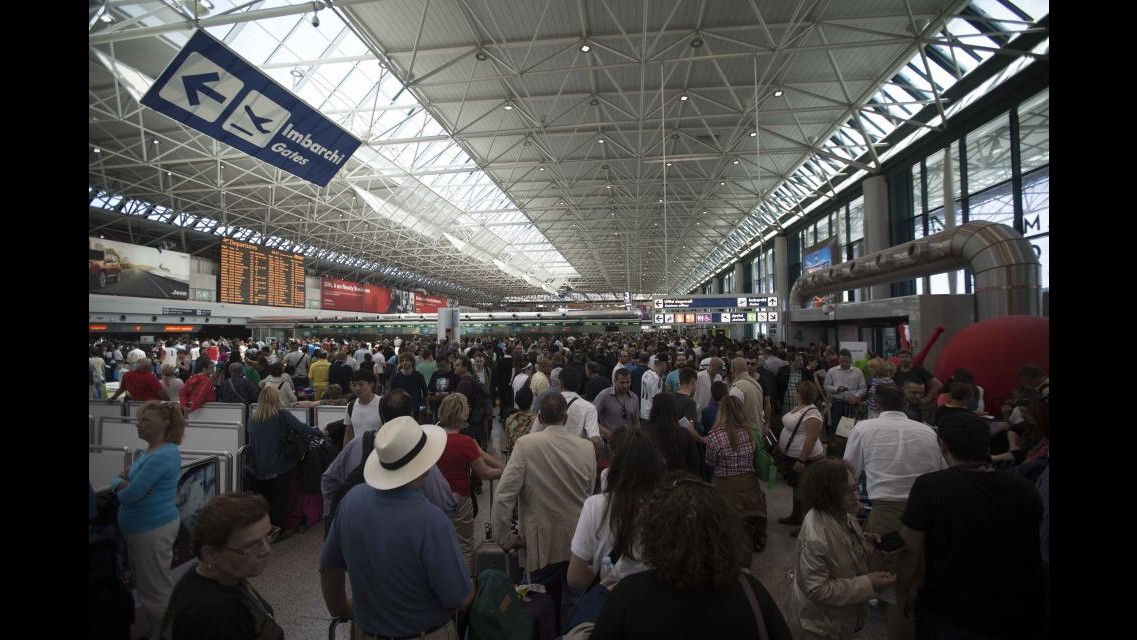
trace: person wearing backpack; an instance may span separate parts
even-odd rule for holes
[[[322,593],[329,613],[338,617],[350,617],[365,637],[453,640],[458,637],[453,618],[456,612],[467,607],[474,599],[475,591],[451,521],[428,502],[421,488],[446,447],[446,432],[436,425],[419,425],[408,415],[386,422],[366,460],[364,474],[365,484],[356,485],[343,497],[343,508],[336,511],[321,554],[320,567]],[[352,598],[347,597],[346,578],[351,576]]]
[[[325,520],[329,527],[340,501],[349,490],[363,481],[363,474],[368,454],[373,448],[378,429],[364,431],[349,441],[345,439],[343,448],[321,476],[321,491],[323,498]],[[440,470],[435,466],[428,471],[422,490],[428,500],[444,512],[448,517],[453,513],[456,503],[448,483]],[[400,389],[395,389],[380,397],[378,408],[383,425],[399,417],[413,416],[414,406],[410,395]]]

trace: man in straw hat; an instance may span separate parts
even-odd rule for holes
[[[338,507],[320,558],[321,587],[328,610],[333,616],[352,617],[365,638],[411,637],[438,640],[458,640],[452,617],[455,611],[467,606],[473,599],[474,591],[455,530],[447,515],[428,501],[420,488],[445,448],[447,437],[441,426],[417,424],[413,418],[405,416],[387,422],[379,431],[364,467],[365,484],[357,485],[346,494]],[[350,575],[354,602],[347,598],[344,573]]]

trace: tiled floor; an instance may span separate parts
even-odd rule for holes
[[[325,608],[319,586],[318,563],[323,537],[322,527],[316,527],[273,546],[274,553],[264,574],[252,581],[257,589],[275,609],[275,618],[284,629],[288,639],[326,639],[331,618]],[[789,573],[795,561],[796,541],[788,535],[792,527],[776,524],[777,518],[791,511],[791,490],[779,481],[778,486],[766,492],[770,521],[767,548],[760,554],[755,555],[751,569],[784,610],[788,601]],[[870,620],[858,637],[867,640],[882,640],[887,637],[883,616],[879,609],[872,609]],[[474,531],[481,531],[489,511],[488,484],[487,490],[479,499],[480,508]],[[501,429],[496,427],[493,436],[493,445],[500,445]],[[348,638],[346,625],[340,625],[337,637]]]

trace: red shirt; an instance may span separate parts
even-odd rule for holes
[[[448,482],[452,491],[466,497],[471,497],[470,484],[470,464],[482,456],[477,444],[472,437],[458,433],[447,433],[447,445],[437,463],[438,467]]]
[[[213,382],[211,378],[202,372],[192,376],[182,388],[179,400],[180,404],[187,412],[195,410],[208,402],[216,401]]]
[[[161,393],[165,391],[158,379],[152,372],[140,372],[132,370],[125,373],[122,378],[121,384],[129,395],[131,400],[145,401],[162,399]]]

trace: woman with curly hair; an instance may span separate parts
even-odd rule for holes
[[[715,488],[687,473],[672,473],[643,503],[637,517],[637,540],[642,547],[642,560],[651,570],[622,578],[609,596],[590,637],[594,640],[657,640],[714,638],[718,640],[768,638],[772,640],[790,640],[791,634],[780,611],[762,583],[741,568],[750,562],[749,545],[745,543],[742,523]]]

